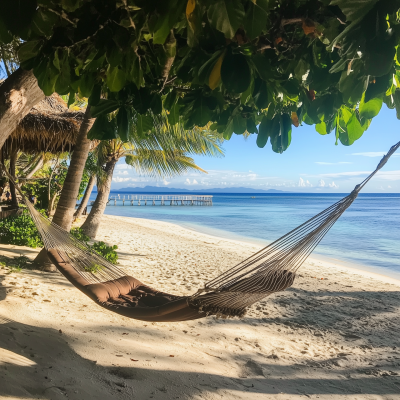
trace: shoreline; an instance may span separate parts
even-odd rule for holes
[[[318,262],[333,266],[339,267],[350,272],[359,273],[363,276],[381,280],[383,282],[400,285],[400,272],[398,272],[387,270],[381,267],[376,267],[360,264],[345,260],[338,259],[327,256],[313,253],[304,261],[309,263],[311,262],[318,263]],[[110,214],[105,214],[105,216],[110,217],[126,218],[133,221],[142,220],[146,222],[155,221],[160,223],[169,224],[173,226],[177,226],[188,231],[203,235],[214,240],[225,241],[243,246],[251,246],[255,252],[267,246],[268,244],[262,245],[257,242],[260,240],[243,237],[240,235],[218,229],[214,229],[216,231],[226,232],[227,234],[232,236],[232,238],[212,234],[207,232],[214,230],[211,228],[198,224],[199,229],[195,229],[197,224],[191,223],[179,223],[179,221],[172,222],[155,219],[136,217],[119,216]],[[237,235],[237,239],[233,238]]]

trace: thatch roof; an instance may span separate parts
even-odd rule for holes
[[[42,151],[56,153],[73,150],[80,125],[83,119],[84,111],[73,111],[69,110],[66,104],[59,95],[53,94],[43,100],[30,110],[30,112],[22,119],[17,128],[10,136],[4,145],[6,149],[16,145],[19,150],[28,153],[36,153]]]

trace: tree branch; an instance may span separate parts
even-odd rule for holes
[[[303,21],[303,18],[293,18],[289,19],[282,19],[280,25],[282,29],[285,25],[291,24],[300,23],[304,22]]]

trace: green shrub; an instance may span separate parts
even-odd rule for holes
[[[34,248],[39,247],[43,247],[43,242],[36,227],[27,210],[24,210],[22,215],[14,215],[0,220],[0,243],[7,244],[11,244],[21,246],[26,246]],[[40,213],[44,213],[43,209]]]
[[[117,245],[109,246],[105,243],[101,241],[100,242],[94,243],[91,247],[92,249],[102,256],[111,263],[113,264],[117,264],[118,256],[117,252],[115,250],[118,248]]]
[[[117,264],[118,256],[117,252],[115,251],[118,247],[115,245],[109,246],[105,243],[101,241],[91,245],[88,243],[90,239],[84,232],[81,228],[73,228],[70,232],[74,237],[80,241],[85,243],[89,248],[104,257],[105,259],[114,264]],[[102,266],[94,265],[92,269],[90,266],[87,270],[91,272],[97,272]]]
[[[70,232],[76,239],[87,244],[88,243],[90,239],[89,236],[86,235],[82,229],[83,228],[76,228],[72,228]]]

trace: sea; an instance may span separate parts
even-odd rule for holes
[[[120,201],[116,207],[112,201],[106,208],[105,214],[165,221],[174,223],[186,228],[218,237],[250,242],[259,245],[267,245],[339,200],[347,194],[268,193],[264,194],[209,194],[213,195],[213,206],[154,206],[150,205],[130,206],[130,202],[126,202],[124,207]],[[359,196],[334,225],[314,251],[312,256],[334,262],[400,279],[400,194],[359,194]],[[120,198],[137,193],[120,193]],[[91,200],[94,200],[96,194],[92,193]],[[110,196],[115,196],[119,192],[113,192]]]

